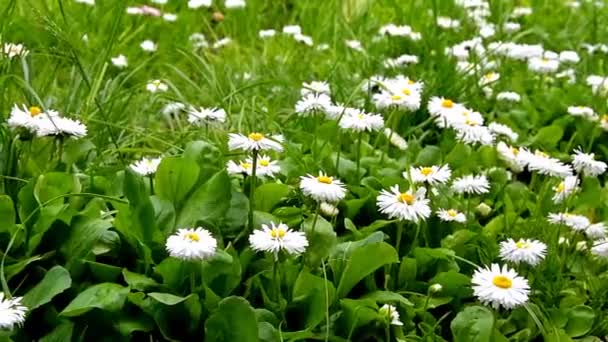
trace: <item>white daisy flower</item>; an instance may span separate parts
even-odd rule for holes
[[[505,22],[503,26],[504,31],[508,33],[513,33],[519,31],[521,28],[521,24],[520,24],[516,22]]]
[[[444,121],[449,121],[451,116],[461,116],[466,109],[463,105],[456,103],[449,99],[440,97],[431,97],[427,105],[428,110],[431,115],[437,117],[436,121],[440,126],[438,127],[445,127],[445,125],[441,126]]]
[[[204,34],[196,32],[196,33],[191,34],[189,37],[189,41],[195,49],[206,48],[210,45],[209,44]]]
[[[579,179],[575,176],[568,176],[556,186],[553,187],[554,195],[552,199],[555,203],[559,203],[566,199],[572,194],[579,190]]]
[[[491,264],[491,267],[479,268],[473,273],[472,280],[474,295],[485,305],[490,305],[495,309],[499,309],[501,306],[507,309],[512,309],[527,302],[530,290],[527,280],[517,274],[515,270],[508,268],[505,264],[502,268],[497,264]]]
[[[140,45],[141,49],[147,52],[155,52],[157,49],[157,45],[151,40],[144,40]]]
[[[224,122],[226,118],[226,113],[223,109],[214,107],[212,108],[195,107],[191,106],[188,111],[188,122],[192,124],[202,124],[211,123]]]
[[[488,127],[482,125],[470,119],[466,119],[464,123],[457,122],[453,124],[452,128],[456,131],[456,135],[458,140],[464,143],[469,144],[473,144],[490,145],[494,142],[494,137]]]
[[[500,256],[503,261],[508,261],[517,264],[523,262],[535,267],[539,263],[545,258],[547,245],[537,240],[521,239],[516,242],[512,239],[509,239],[500,243]]]
[[[301,98],[295,105],[295,112],[304,115],[308,115],[317,112],[325,112],[329,110],[332,105],[331,98],[327,94],[323,93],[315,94],[317,93],[308,93]]]
[[[44,115],[38,123],[37,131],[36,132],[37,136],[49,136],[53,135],[58,136],[66,136],[76,138],[76,139],[81,138],[87,135],[87,127],[78,120],[68,119],[70,118],[60,117],[55,111],[55,114],[49,115]]]
[[[159,165],[163,158],[142,158],[141,160],[137,161],[130,165],[130,167],[133,171],[142,176],[148,176],[156,173],[157,169]]]
[[[168,90],[168,86],[160,80],[154,80],[149,82],[146,86],[146,90],[152,93],[161,92],[165,92]]]
[[[24,105],[18,106],[16,103],[11,110],[9,118],[7,122],[10,128],[24,128],[33,133],[37,132],[39,125],[39,121],[44,120],[44,116],[47,115],[40,107],[36,106],[27,107]]]
[[[401,66],[412,64],[418,64],[419,60],[418,56],[412,55],[404,54],[394,58],[387,58],[384,62],[384,66],[388,68],[395,68]]]
[[[585,235],[589,238],[595,240],[602,239],[606,237],[606,224],[602,222],[592,224],[587,227],[584,231]]]
[[[595,241],[591,249],[591,253],[596,256],[604,258],[608,258],[608,239],[600,239],[602,240]]]
[[[452,209],[439,209],[436,213],[439,218],[443,221],[446,222],[450,222],[454,221],[455,222],[462,223],[466,222],[466,218],[465,214],[457,211],[458,210]]]
[[[384,304],[379,310],[379,314],[383,317],[388,321],[390,325],[401,326],[403,326],[403,324],[400,320],[400,315],[395,306],[387,304]]]
[[[302,43],[308,46],[313,46],[314,44],[312,37],[302,34],[296,34],[292,36],[294,40],[300,43]]]
[[[278,257],[278,253],[282,250],[286,251],[288,254],[297,255],[304,253],[309,244],[308,240],[303,232],[295,231],[290,230],[287,225],[280,223],[277,225],[271,221],[270,226],[263,224],[261,230],[256,230],[250,235],[249,239],[252,249],[256,251],[269,252],[275,254],[275,257]]]
[[[328,83],[323,81],[313,81],[309,83],[304,82],[300,91],[301,96],[305,96],[309,94],[325,94],[329,96],[331,93],[330,87]]]
[[[406,140],[397,133],[392,130],[389,128],[384,128],[383,132],[386,138],[389,139],[390,143],[394,146],[403,151],[407,149],[408,145]]]
[[[170,13],[164,13],[162,16],[163,20],[167,21],[168,22],[175,22],[177,20],[178,16],[176,14]]]
[[[21,305],[22,297],[5,298],[4,292],[0,292],[0,329],[12,330],[16,326],[21,326],[24,322],[27,309],[22,303]]]
[[[224,6],[228,9],[242,8],[246,7],[246,2],[243,0],[225,0]]]
[[[420,222],[420,220],[424,220],[430,216],[431,212],[429,205],[429,200],[425,198],[426,190],[425,188],[420,188],[415,191],[411,190],[403,193],[399,190],[399,186],[395,185],[388,190],[382,190],[377,198],[377,205],[379,208],[380,212],[388,215],[390,219],[395,218],[406,221]]]
[[[569,227],[575,231],[583,231],[589,227],[590,223],[589,219],[585,216],[567,213],[549,213],[548,217],[548,221],[553,224],[561,224],[565,225]]]
[[[273,160],[268,156],[264,155],[260,155],[257,160],[256,171],[256,175],[262,177],[273,177],[280,172],[280,167],[277,161]],[[253,161],[250,158],[246,160],[252,165]]]
[[[530,15],[533,13],[532,8],[528,7],[515,7],[513,10],[513,12],[511,14],[512,17],[517,18]]]
[[[420,108],[421,98],[420,93],[414,89],[404,88],[400,90],[389,88],[373,95],[372,99],[375,105],[378,109],[382,109],[396,107],[410,111],[415,111]]]
[[[583,117],[593,121],[597,120],[597,115],[592,108],[584,106],[568,106],[567,111],[570,115],[579,117]]]
[[[353,50],[361,52],[365,51],[360,41],[356,40],[345,40],[345,42],[346,46]]]
[[[575,64],[579,62],[580,62],[580,58],[578,54],[574,51],[567,50],[565,51],[560,52],[559,57],[559,61],[565,63],[570,63]]]
[[[233,40],[229,37],[225,37],[215,41],[212,46],[213,49],[219,49],[225,46],[230,44],[232,41]]]
[[[500,74],[496,72],[489,72],[484,75],[481,78],[478,83],[482,87],[489,85],[493,83],[494,83],[500,79]]]
[[[125,68],[128,66],[128,61],[126,57],[123,55],[121,54],[117,56],[112,58],[111,57],[111,61],[114,66],[120,69]]]
[[[29,53],[29,51],[23,44],[5,43],[4,42],[2,51],[8,58],[23,57],[27,56]]]
[[[253,151],[272,150],[280,152],[284,149],[281,144],[283,141],[283,136],[274,136],[266,137],[263,133],[253,132],[246,136],[235,133],[230,133],[228,144],[229,150],[235,150],[240,149],[248,151]]]
[[[593,152],[588,154],[583,152],[579,149],[577,149],[572,156],[573,160],[572,164],[577,172],[585,174],[587,176],[595,177],[602,174],[606,171],[607,167],[606,163],[599,161],[595,161]]]
[[[282,32],[285,34],[291,35],[293,36],[298,35],[302,33],[301,27],[298,25],[287,25],[283,27]]]
[[[327,202],[334,203],[343,199],[346,195],[346,189],[343,183],[339,180],[328,176],[321,171],[317,177],[309,174],[301,177],[300,188],[305,195],[309,196],[318,202]]]
[[[169,237],[166,242],[166,248],[172,258],[173,257],[187,261],[197,261],[209,258],[214,255],[217,247],[217,242],[208,231],[200,227],[193,229],[178,229],[177,233]]]
[[[602,115],[600,119],[600,126],[604,131],[608,131],[608,115],[604,114],[606,115]]]
[[[517,103],[521,101],[521,96],[515,92],[511,92],[505,91],[506,92],[501,92],[496,95],[496,98],[498,101],[513,102]]]
[[[550,59],[542,57],[534,57],[528,60],[528,67],[530,71],[537,72],[537,73],[546,74],[553,73],[557,71],[559,67],[559,59]]]
[[[322,202],[321,204],[320,202],[320,210],[323,215],[327,217],[333,217],[338,215],[339,211],[339,209],[334,205],[330,203],[326,202]]]
[[[568,165],[563,163],[557,159],[551,157],[547,154],[537,149],[533,154],[524,148],[519,148],[518,158],[521,165],[526,165],[530,171],[536,171],[541,174],[564,178],[572,175],[572,168]]]
[[[188,7],[191,9],[197,9],[201,7],[211,7],[212,3],[212,0],[189,0],[188,3]]]
[[[489,192],[490,186],[488,181],[485,175],[465,175],[454,180],[452,187],[455,193],[462,194],[481,194]]]
[[[488,125],[488,130],[495,135],[501,135],[506,137],[511,141],[517,141],[518,137],[519,137],[518,134],[513,131],[509,126],[502,124],[494,122],[493,122]]]
[[[437,18],[437,26],[438,26],[444,29],[456,29],[460,27],[460,21],[447,17],[446,17],[441,16]]]
[[[161,113],[166,116],[175,116],[177,115],[186,109],[186,105],[180,102],[169,102],[162,108]]]
[[[265,30],[261,30],[258,32],[258,36],[263,39],[273,37],[276,35],[276,30],[272,29],[267,29]]]
[[[441,184],[445,184],[450,179],[451,175],[451,171],[449,165],[437,166],[434,165],[429,167],[411,167],[409,172],[409,176],[414,183],[427,183],[431,185]],[[404,178],[408,179],[408,175],[405,171],[403,174]]]
[[[368,131],[366,132],[378,131],[384,127],[384,120],[381,115],[369,113],[365,113],[364,111],[352,108],[347,108],[344,112],[344,114],[339,122],[339,126],[344,129],[348,129],[357,132],[361,132]]]

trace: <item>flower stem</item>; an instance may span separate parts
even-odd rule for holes
[[[275,286],[275,289],[276,301],[280,308],[281,292],[280,279],[278,273],[278,262],[279,264],[278,256],[276,253],[275,256],[273,266],[273,282]]]
[[[400,222],[397,222],[397,228],[396,243],[395,247],[398,255],[400,255],[400,248],[402,237],[404,227],[404,223],[402,221],[398,221]]]
[[[323,259],[321,262],[324,280],[325,300],[325,318],[326,322],[325,335],[325,342],[329,340],[330,329],[329,324],[330,326],[329,305],[329,296],[328,283],[325,262]]]
[[[357,155],[356,164],[356,170],[355,179],[358,183],[360,175],[360,167],[361,153],[362,137],[363,131],[360,131],[358,135],[357,147],[356,148]]]
[[[319,202],[318,201],[317,206],[315,212],[314,218],[313,219],[313,223],[311,229],[310,236],[312,237],[313,233],[314,234],[316,226],[320,212],[320,207],[321,203]]]
[[[150,191],[150,195],[154,195],[154,178],[152,174],[148,176],[149,180]]]
[[[248,230],[251,231],[253,230],[253,224],[254,202],[254,197],[256,185],[256,175],[257,163],[258,151],[254,149],[252,153],[253,153],[252,158],[252,173],[250,178],[249,199],[248,227]]]

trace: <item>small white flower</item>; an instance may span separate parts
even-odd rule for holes
[[[276,31],[273,29],[268,29],[266,30],[260,30],[258,34],[260,38],[265,39],[263,38],[268,38],[273,37],[276,35]]]
[[[491,213],[492,209],[493,208],[483,202],[479,204],[475,209],[481,216],[487,216]]]
[[[364,50],[362,45],[360,41],[356,40],[346,40],[345,43],[347,47],[356,51],[363,52]]]
[[[482,87],[493,84],[494,83],[500,79],[500,74],[496,72],[488,72],[480,78],[479,82],[478,82],[481,87]]]
[[[572,156],[574,169],[578,172],[581,173],[581,172],[587,176],[595,177],[602,174],[606,171],[607,167],[606,163],[599,161],[597,161],[593,158],[595,157],[593,153],[588,154],[581,151],[582,150],[577,149]]]
[[[460,27],[460,21],[447,17],[443,17],[441,16],[437,18],[437,26],[438,26],[445,29],[456,29]]]
[[[297,42],[302,43],[308,46],[313,46],[314,44],[312,37],[302,34],[297,34],[293,35],[293,37]]]
[[[475,271],[472,277],[473,291],[475,296],[485,305],[490,305],[495,309],[499,309],[501,306],[507,309],[512,309],[527,302],[530,290],[528,282],[525,278],[519,276],[515,270],[508,268],[505,264],[502,268],[497,264],[491,264],[491,267],[479,268]]]
[[[589,227],[590,223],[589,219],[585,216],[566,213],[549,213],[548,217],[548,221],[553,224],[561,224],[565,225],[569,227],[575,231],[583,231]]]
[[[288,254],[297,255],[304,253],[309,244],[304,232],[293,231],[286,225],[280,222],[277,226],[274,222],[271,222],[270,226],[263,224],[261,230],[256,230],[249,236],[249,241],[253,250],[274,253],[276,258],[281,250],[285,250]]]
[[[464,122],[459,122],[457,121],[453,122],[452,127],[456,132],[457,139],[462,142],[468,144],[476,144],[489,145],[493,143],[494,137],[488,127],[484,126],[473,120],[467,117]]]
[[[514,92],[501,92],[497,94],[496,99],[499,101],[514,102],[516,103],[521,101],[521,99],[520,95]]]
[[[206,48],[210,45],[209,44],[204,34],[196,32],[196,33],[191,34],[189,38],[189,41],[195,49]]]
[[[291,35],[293,36],[298,35],[302,33],[301,27],[298,25],[287,25],[283,27],[282,32],[285,34]]]
[[[116,67],[121,69],[126,67],[128,66],[128,62],[127,58],[123,55],[121,54],[116,57],[112,58],[111,59],[112,64]]]
[[[339,214],[339,209],[334,205],[330,203],[326,202],[322,202],[321,204],[320,202],[320,210],[322,214],[328,217],[333,217]]]
[[[518,264],[522,262],[534,266],[538,264],[544,259],[547,247],[546,244],[536,240],[525,239],[521,239],[516,242],[512,239],[509,239],[500,243],[500,256],[502,260],[511,262]]]
[[[142,176],[148,176],[156,173],[157,169],[159,165],[163,158],[142,158],[141,160],[137,161],[130,165],[130,168],[135,172]]]
[[[330,87],[328,83],[323,81],[312,81],[309,83],[304,82],[300,91],[301,96],[305,96],[309,94],[325,94],[329,96],[331,93]]]
[[[25,316],[27,309],[21,302],[22,301],[22,297],[5,298],[4,292],[0,292],[0,329],[4,329],[11,330],[16,326],[21,326],[25,320]]]
[[[608,258],[608,239],[601,239],[599,240],[594,242],[593,246],[591,249],[591,253],[596,256],[604,258]]]
[[[161,111],[163,115],[168,116],[175,116],[185,110],[186,106],[185,104],[178,102],[169,102],[163,107]]]
[[[517,18],[530,15],[533,13],[532,8],[528,7],[515,7],[511,15],[512,17]]]
[[[191,9],[196,9],[202,7],[211,7],[212,4],[212,0],[189,0],[188,3],[188,7]]]
[[[209,258],[214,255],[217,247],[217,240],[211,236],[210,232],[200,227],[194,229],[179,229],[176,234],[173,235],[168,238],[166,244],[166,248],[170,255],[170,256],[187,261],[197,261]]]
[[[146,86],[146,90],[152,93],[161,92],[165,92],[168,90],[168,86],[160,80],[154,80],[149,82]]]
[[[390,325],[401,326],[403,326],[403,324],[400,320],[400,315],[395,306],[387,304],[384,304],[379,310],[380,315],[384,317],[388,321]]]
[[[147,52],[155,52],[157,49],[157,45],[151,40],[144,40],[140,45],[141,49],[142,49]]]
[[[283,141],[283,136],[274,136],[266,137],[263,133],[253,132],[246,136],[241,134],[231,133],[229,135],[229,139],[228,144],[229,150],[235,150],[240,149],[248,151],[252,151],[273,150],[281,152],[283,148],[281,144]]]
[[[420,188],[414,192],[413,189],[403,193],[399,190],[399,186],[395,185],[388,190],[382,190],[377,198],[377,205],[379,208],[380,212],[388,215],[390,219],[395,218],[406,221],[418,222],[426,219],[430,216],[431,212],[429,205],[429,200],[425,198],[426,190],[425,188]]]
[[[436,213],[439,218],[443,221],[448,222],[452,222],[452,221],[460,223],[464,223],[466,220],[466,216],[462,213],[454,209],[439,209]]]
[[[427,183],[431,185],[441,184],[445,184],[450,179],[451,175],[451,171],[449,165],[437,166],[434,165],[429,167],[410,167],[409,175],[414,183]],[[404,172],[403,174],[404,178],[408,178],[408,174]]]
[[[24,105],[19,106],[15,104],[12,109],[9,118],[7,122],[10,128],[24,128],[32,133],[36,133],[41,121],[44,121],[47,114],[41,108],[37,106],[32,106],[28,108]]]
[[[485,175],[465,175],[454,180],[452,187],[455,193],[464,194],[481,194],[489,192],[490,185]]]
[[[513,33],[518,31],[521,29],[521,25],[519,23],[515,22],[505,22],[503,26],[504,31],[508,33]]]
[[[568,176],[556,186],[553,187],[554,195],[552,199],[556,204],[561,202],[579,189],[578,187],[579,181],[576,176]]]
[[[23,44],[5,43],[3,46],[3,53],[9,58],[20,57],[24,57],[28,55],[29,51]]]
[[[573,116],[582,117],[593,121],[597,120],[597,115],[592,108],[584,106],[570,106],[566,109],[568,113]]]
[[[213,43],[212,48],[214,49],[218,49],[230,44],[232,41],[233,40],[229,37],[226,37],[222,38]]]
[[[574,51],[564,51],[560,52],[559,57],[560,62],[567,63],[571,63],[575,64],[579,62],[580,62],[580,58],[578,54]]]
[[[162,16],[163,20],[167,21],[168,22],[175,22],[177,20],[178,16],[176,14],[170,13],[164,13]]]
[[[406,140],[397,133],[392,130],[389,128],[384,128],[383,132],[386,138],[389,139],[390,143],[394,146],[403,151],[407,149],[408,145]]]
[[[314,93],[308,93],[301,98],[295,105],[295,112],[303,115],[307,115],[312,114],[316,112],[325,112],[329,110],[332,105],[330,97],[326,94],[322,93],[318,94]]]
[[[188,111],[188,122],[192,124],[199,124],[199,125],[211,123],[224,122],[226,118],[226,113],[224,109],[213,107],[214,108],[193,107],[191,106]]]
[[[364,111],[352,108],[347,108],[344,113],[344,114],[339,123],[339,126],[344,129],[352,130],[353,131],[358,132],[369,131],[367,132],[378,131],[384,127],[384,120],[382,116],[378,114],[366,113]]]
[[[530,171],[536,171],[541,174],[550,175],[550,176],[564,178],[572,175],[572,168],[568,165],[563,163],[557,159],[551,157],[545,153],[539,150],[537,150],[533,153],[524,148],[520,148],[517,157],[521,165],[527,166]]]
[[[309,174],[301,177],[300,188],[305,195],[309,196],[318,202],[327,202],[334,203],[343,199],[346,195],[346,190],[344,185],[340,180],[327,176],[321,171],[317,177]]]
[[[85,5],[94,6],[95,4],[95,0],[74,0],[78,3],[87,4]]]
[[[58,136],[66,136],[78,139],[87,135],[87,127],[78,120],[75,120],[59,116],[55,111],[53,114],[47,114],[47,111],[38,123],[37,132],[36,131],[37,136],[49,136],[53,135]]]
[[[436,283],[436,284],[431,285],[429,288],[429,292],[433,293],[437,293],[442,291],[443,288],[441,284]]]
[[[509,126],[502,124],[494,122],[493,122],[488,125],[488,129],[495,135],[501,135],[506,137],[510,140],[515,142],[519,138],[518,134],[513,131]]]
[[[550,59],[542,57],[534,57],[528,60],[528,67],[531,71],[536,72],[542,74],[546,74],[553,73],[557,71],[559,67],[559,59]]]
[[[225,0],[224,4],[227,9],[244,8],[246,6],[246,2],[243,0]]]
[[[587,227],[584,231],[585,235],[589,238],[594,240],[606,238],[606,226],[607,225],[602,222],[592,224]]]
[[[153,3],[163,5],[167,3],[169,1],[167,0],[151,0],[152,2]]]

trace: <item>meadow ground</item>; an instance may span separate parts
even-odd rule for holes
[[[0,2],[0,264],[0,339],[8,341],[523,341],[602,341],[608,337],[608,242],[606,235],[607,102],[608,4],[603,1],[527,0],[301,0],[4,0]]]

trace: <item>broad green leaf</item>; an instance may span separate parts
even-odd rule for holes
[[[58,172],[51,172],[39,176],[34,187],[34,195],[37,201],[41,204],[43,204],[61,195],[80,192],[80,184],[76,176],[71,174]],[[58,200],[60,203],[64,201]]]
[[[159,285],[155,280],[146,276],[142,274],[131,272],[126,269],[122,269],[122,274],[125,281],[132,289],[141,291],[145,291],[154,288],[158,287]]]
[[[39,342],[62,342],[71,341],[75,324],[70,321],[64,320],[54,328],[51,332],[40,339]]]
[[[470,164],[471,148],[468,146],[461,143],[457,143],[454,147],[448,154],[445,159],[445,163],[449,164],[452,169],[456,170],[466,165]]]
[[[399,262],[397,253],[392,246],[384,242],[375,244],[365,245],[353,251],[340,278],[339,285],[337,291],[337,298],[344,298],[354,286],[365,277],[384,265]]]
[[[258,340],[261,342],[279,342],[280,340],[279,334],[276,328],[271,324],[267,322],[259,322],[258,325],[258,334],[259,332]]]
[[[455,342],[491,342],[494,328],[494,315],[489,309],[479,306],[470,306],[459,312],[453,320],[450,325],[453,336]]]
[[[169,157],[162,160],[155,175],[155,185],[156,193],[159,198],[168,200],[172,202],[177,208],[188,194],[192,188],[197,182],[200,170],[196,162],[190,159],[178,157]]]
[[[161,303],[167,305],[172,306],[180,303],[183,302],[189,298],[187,297],[182,297],[167,293],[163,293],[153,292],[152,293],[148,293],[148,296]]]
[[[24,295],[22,303],[30,310],[33,310],[49,302],[57,295],[70,288],[72,281],[69,272],[61,266],[56,266],[47,271],[43,279],[35,286]]]
[[[404,257],[401,261],[399,269],[399,277],[398,279],[400,288],[404,288],[406,285],[406,283],[415,281],[417,273],[417,264],[415,258],[410,258]]]
[[[594,310],[590,307],[583,305],[579,305],[569,310],[567,314],[568,320],[565,329],[566,333],[571,337],[578,337],[582,336],[586,334],[593,328],[595,320],[595,314]]]
[[[186,264],[178,259],[169,257],[165,259],[157,265],[153,270],[162,277],[163,283],[171,289],[178,291],[184,283],[189,273],[187,273],[188,268]]]
[[[94,245],[112,225],[111,223],[105,220],[79,216],[73,219],[70,235],[66,239],[61,248],[62,252],[68,260],[68,268],[70,268],[72,262],[82,258],[91,253]]]
[[[449,296],[454,297],[468,297],[472,295],[472,291],[470,287],[470,278],[463,274],[457,272],[453,270],[450,270],[446,272],[440,272],[428,283],[433,284],[440,284],[442,287],[441,295]]]
[[[279,183],[267,183],[258,187],[255,192],[255,209],[259,211],[269,212],[286,197],[290,193],[291,189],[287,185]]]
[[[103,283],[94,285],[79,293],[77,297],[69,303],[67,307],[59,315],[70,317],[79,316],[95,308],[113,312],[119,311],[123,306],[129,292],[129,288],[113,283]]]
[[[297,305],[297,309],[304,318],[304,323],[305,327],[311,329],[318,325],[324,318],[326,306],[330,306],[333,302],[335,294],[335,288],[330,282],[320,277],[313,275],[306,270],[302,270],[295,282],[293,288],[293,300]]]
[[[315,224],[315,217],[310,217],[302,223],[302,229],[306,234],[309,242],[309,246],[306,252],[307,259],[311,265],[315,266],[319,264],[321,260],[328,256],[331,250],[337,241],[337,236],[333,229],[332,225],[320,215],[317,215]]]
[[[221,220],[229,209],[231,198],[231,184],[230,179],[225,171],[220,171],[214,175],[205,183],[193,192],[186,200],[183,207],[179,213],[177,219],[177,226],[182,227],[194,226],[200,221],[215,223]]]
[[[38,219],[32,227],[30,234],[30,238],[28,242],[28,250],[29,254],[33,253],[39,245],[43,238],[45,233],[49,230],[56,221],[60,220],[67,225],[69,225],[75,211],[69,209],[69,204],[59,203],[57,204],[52,204],[42,208],[39,213]]]
[[[394,292],[388,291],[375,291],[367,294],[362,297],[362,299],[371,299],[377,302],[384,303],[382,304],[389,303],[398,303],[404,306],[412,306],[414,305],[411,301],[399,294]]]
[[[427,166],[436,165],[440,163],[442,154],[440,148],[436,146],[431,145],[427,145],[420,151],[415,160],[415,164],[421,166]]]
[[[114,328],[123,336],[130,336],[134,332],[138,331],[145,332],[149,332],[154,330],[154,321],[150,318],[144,314],[140,314],[136,316],[132,312],[117,319],[114,324]]]
[[[349,299],[345,298],[340,300],[340,305],[342,309],[342,315],[340,318],[340,322],[343,330],[347,332],[354,331],[357,327],[364,326],[376,320],[380,319],[380,316],[378,312],[378,307],[373,299]]]
[[[226,342],[230,341],[249,342],[257,342],[259,334],[257,321],[255,312],[245,298],[232,296],[225,299],[220,302],[216,311],[211,314],[205,323],[205,342]]]
[[[2,222],[0,225],[0,232],[6,232],[12,234],[15,230],[16,216],[13,202],[11,198],[7,195],[0,195],[0,217],[2,218]]]
[[[139,241],[146,242],[152,241],[154,232],[156,231],[155,215],[153,206],[147,192],[144,180],[138,175],[128,168],[125,172],[124,188],[124,192],[129,202],[131,226],[129,230]]]
[[[533,138],[533,142],[540,145],[546,149],[550,149],[554,148],[561,139],[564,133],[563,128],[557,125],[552,125],[550,126],[542,127],[538,132]]]

